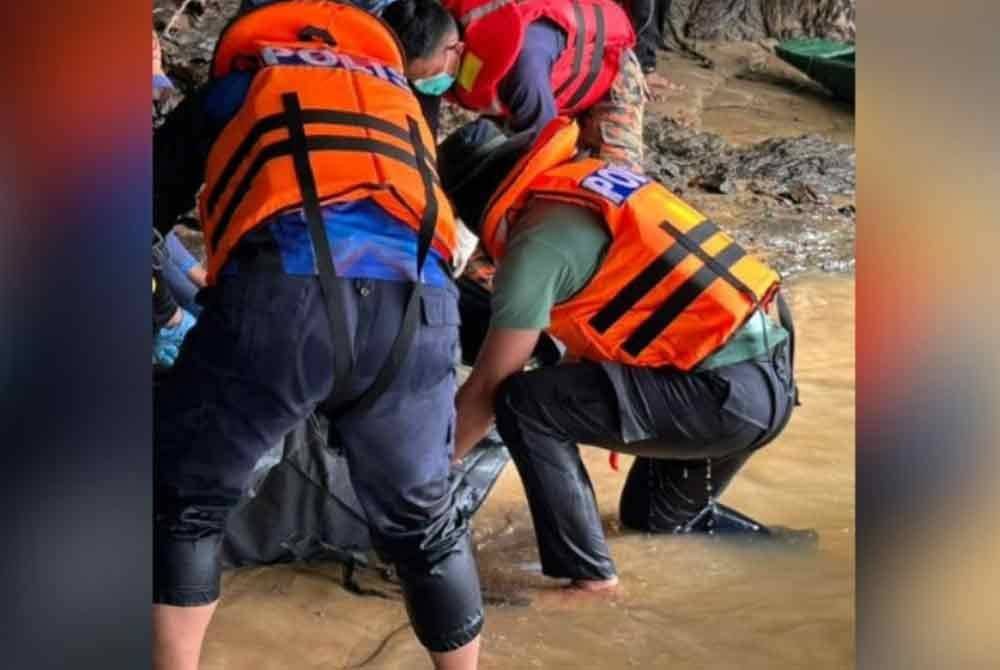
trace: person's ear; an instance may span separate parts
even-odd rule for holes
[[[457,77],[462,61],[462,50],[456,49],[453,56],[450,60],[450,64],[447,70],[450,75]]]

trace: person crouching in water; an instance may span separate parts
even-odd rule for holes
[[[466,521],[450,493],[458,319],[457,297],[448,266],[457,242],[453,211],[437,182],[433,138],[402,72],[405,58],[385,24],[359,9],[337,2],[291,0],[269,4],[241,15],[224,30],[218,42],[208,87],[185,99],[154,135],[154,225],[162,231],[191,206],[196,190],[208,254],[208,286],[198,296],[204,308],[157,396],[154,421],[153,666],[156,670],[196,670],[204,635],[220,595],[219,553],[224,527],[262,454],[316,410],[325,411],[347,455],[353,487],[366,515],[375,550],[396,568],[413,630],[439,670],[476,668],[483,617],[482,599]]]
[[[470,124],[453,133],[439,147],[442,182],[460,217],[471,225],[498,267],[490,328],[471,375],[457,395],[456,456],[461,457],[487,431],[493,419],[519,470],[531,511],[544,574],[586,590],[604,590],[617,584],[616,569],[606,543],[591,483],[579,453],[578,442],[637,455],[621,494],[620,515],[624,526],[652,533],[737,528],[767,532],[762,526],[714,501],[750,456],[780,433],[789,419],[796,397],[792,373],[793,336],[777,273],[748,254],[714,224],[653,180],[602,160],[577,157],[578,127],[574,121],[558,117],[533,141],[518,136],[489,151],[476,151],[483,137],[482,124]],[[522,371],[541,332],[546,330],[564,343],[570,360],[556,366]],[[773,321],[764,310],[776,301],[784,327]]]

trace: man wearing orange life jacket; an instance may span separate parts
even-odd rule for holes
[[[236,506],[258,457],[319,407],[326,412],[349,461],[354,490],[366,514],[374,547],[397,569],[413,628],[438,668],[476,668],[483,610],[465,519],[450,498],[448,480],[452,448],[458,316],[457,296],[448,267],[456,243],[454,215],[434,173],[434,141],[404,76],[404,57],[390,30],[378,19],[350,5],[312,0],[274,2],[239,16],[218,40],[208,87],[185,100],[154,135],[154,224],[162,231],[192,205],[196,190],[208,254],[208,287],[198,296],[205,309],[157,396],[155,412],[154,669],[191,670],[197,667],[202,640],[219,596],[219,546],[228,513]]]
[[[620,513],[624,525],[649,532],[768,530],[715,501],[743,463],[784,428],[796,399],[791,365],[794,337],[775,272],[751,256],[710,221],[651,179],[600,160],[576,157],[578,128],[572,121],[558,117],[532,143],[516,137],[486,152],[477,151],[482,133],[473,123],[457,131],[439,147],[443,184],[463,220],[472,223],[498,267],[490,328],[469,380],[458,392],[456,453],[461,457],[496,418],[496,426],[520,472],[531,510],[544,573],[585,590],[605,590],[617,584],[616,570],[605,542],[592,488],[578,451],[578,442],[637,455],[622,493]],[[523,365],[543,329],[564,342],[570,363],[523,372]],[[773,322],[763,308],[777,301],[783,325]]]

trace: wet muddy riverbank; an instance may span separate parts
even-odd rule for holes
[[[645,136],[647,151],[645,169],[726,229],[749,248],[770,260],[786,277],[806,271],[851,272],[854,267],[855,215],[855,165],[853,109],[833,99],[823,90],[758,43],[733,43],[700,47],[715,65],[708,70],[692,59],[672,53],[660,53],[659,71],[671,85],[651,87],[655,99],[647,109]]]

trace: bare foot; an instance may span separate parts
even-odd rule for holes
[[[564,588],[573,589],[578,589],[587,592],[593,592],[606,591],[614,589],[618,586],[619,580],[617,575],[605,580],[574,580]]]
[[[534,605],[544,609],[570,609],[622,595],[617,576],[607,580],[576,580],[564,586],[540,591],[532,601]]]

